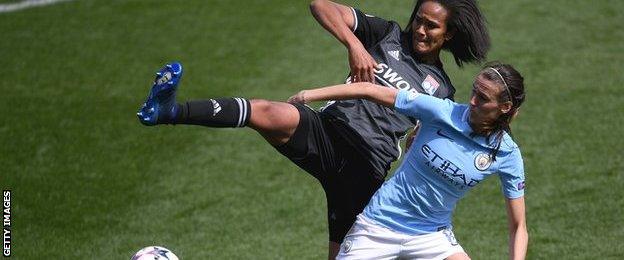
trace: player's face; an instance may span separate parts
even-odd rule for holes
[[[472,94],[470,100],[470,124],[474,131],[481,134],[489,132],[492,128],[495,122],[501,115],[510,111],[511,107],[511,102],[500,102],[499,98],[504,88],[495,82],[487,79],[480,73],[476,78],[473,87]]]
[[[434,1],[426,1],[419,7],[412,25],[412,35],[414,51],[423,56],[428,56],[433,55],[437,58],[444,42],[452,37],[452,34],[447,31],[447,19],[449,18],[449,14],[448,10],[438,3]]]

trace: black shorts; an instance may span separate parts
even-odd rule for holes
[[[372,196],[383,183],[383,179],[379,178],[373,167],[350,145],[344,140],[336,130],[340,123],[328,117],[324,117],[306,106],[296,104],[300,117],[300,122],[293,135],[286,144],[275,147],[278,151],[304,170],[319,180],[325,191],[327,200],[328,212],[329,240],[341,244],[346,234],[355,221],[357,215],[362,212]]]

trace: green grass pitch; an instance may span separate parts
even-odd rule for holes
[[[236,96],[284,100],[301,89],[341,82],[347,73],[346,50],[313,20],[305,0],[214,1],[82,0],[0,14],[0,187],[13,189],[12,255],[16,259],[128,259],[136,250],[149,245],[164,245],[184,259],[325,259],[327,242],[324,193],[316,181],[277,153],[251,130],[218,130],[187,126],[142,127],[134,115],[147,94],[155,71],[166,61],[181,60],[186,69],[178,100],[224,96]],[[528,99],[512,129],[522,149],[527,173],[527,213],[530,238],[528,259],[618,259],[624,256],[623,210],[624,204],[624,93],[622,89],[624,61],[623,1],[524,1],[479,1],[488,20],[494,46],[488,58],[512,63],[525,75]],[[454,219],[456,236],[473,259],[505,259],[507,252],[507,230],[504,203],[497,178],[492,178],[471,192],[458,206]],[[347,2],[367,12],[406,24],[414,1],[388,0]],[[444,66],[458,89],[457,100],[465,102],[478,65],[458,69],[447,53]]]

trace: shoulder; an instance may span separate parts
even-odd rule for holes
[[[351,9],[355,18],[360,22],[365,22],[382,24],[387,25],[397,25],[398,27],[398,23],[396,21],[390,20],[367,13],[366,13],[361,10],[354,7],[351,7]]]
[[[438,69],[440,76],[447,87],[452,88],[453,90],[455,89],[452,83],[450,78],[447,74],[443,67],[439,67]]]
[[[448,99],[442,99],[418,92],[413,90],[401,89],[398,93],[395,102],[395,106],[398,112],[426,121],[431,120],[437,120],[435,119],[446,121],[445,119],[452,120],[453,111],[458,111],[462,109],[462,106]]]
[[[501,170],[507,172],[512,172],[516,171],[523,172],[523,160],[521,151],[518,145],[509,137],[507,140],[503,139],[497,158],[500,158],[501,162]]]
[[[515,141],[513,139],[509,133],[505,132],[502,140],[500,149],[508,152],[512,152],[516,151],[518,153],[520,152],[519,147]]]
[[[369,14],[365,13],[358,9],[352,7],[351,9],[353,13],[355,19],[353,31],[357,34],[369,33],[373,36],[379,39],[384,36],[394,31],[398,31],[400,36],[401,27],[397,22],[379,17]]]

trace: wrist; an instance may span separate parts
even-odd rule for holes
[[[306,91],[304,90],[303,89],[300,93],[300,97],[303,104],[307,104],[306,96],[304,95],[306,95]]]

